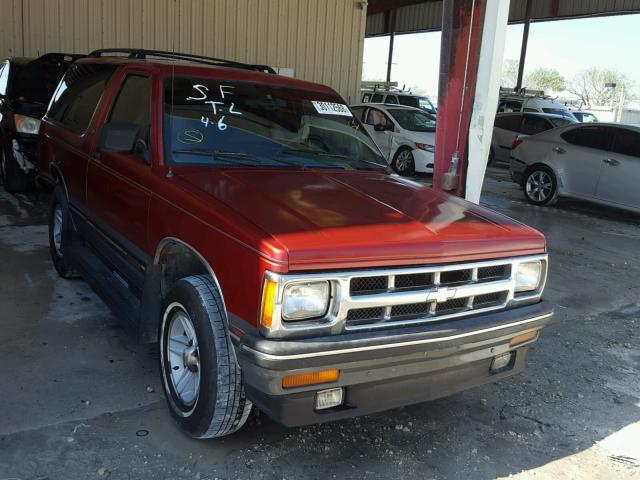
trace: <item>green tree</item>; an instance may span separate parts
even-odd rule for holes
[[[556,69],[550,68],[539,67],[526,75],[523,85],[529,89],[537,90],[541,90],[547,93],[558,93],[563,91],[566,89],[567,81]]]
[[[624,89],[626,100],[632,100],[638,97],[637,92],[634,90],[632,82],[627,75],[617,69],[607,68],[592,67],[582,71],[573,78],[567,87],[567,91],[579,97],[585,109],[594,106],[609,105],[614,102],[619,98],[621,89]],[[607,84],[616,84],[616,87],[607,86]]]

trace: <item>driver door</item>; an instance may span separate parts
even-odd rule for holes
[[[365,116],[364,124],[367,131],[376,144],[387,161],[391,161],[394,126],[391,120],[382,110],[375,108],[369,108]]]

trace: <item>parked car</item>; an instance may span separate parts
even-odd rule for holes
[[[109,57],[110,51],[98,51],[74,64],[60,83],[41,126],[39,157],[43,174],[56,181],[50,212],[49,247],[56,270],[65,279],[79,271],[140,341],[158,342],[162,383],[171,415],[185,432],[197,439],[224,435],[241,428],[253,405],[280,423],[291,426],[331,421],[429,400],[518,373],[524,368],[528,348],[551,318],[552,308],[541,299],[547,270],[545,238],[535,230],[479,206],[389,173],[384,157],[342,98],[329,87],[266,73],[266,67],[172,53],[135,50],[129,58]]]
[[[599,120],[593,113],[584,111],[571,111],[571,112],[576,119],[580,122],[585,123],[592,123],[599,122]]]
[[[436,115],[437,111],[436,107],[427,96],[417,95],[412,94],[409,92],[391,90],[393,91],[362,91],[362,103],[379,103],[393,105],[401,105],[420,109],[431,115]]]
[[[433,173],[436,118],[432,115],[415,108],[391,105],[371,104],[352,105],[352,110],[357,118],[362,121],[367,131],[381,150],[382,154],[395,171],[401,175],[408,176],[412,175],[416,172]]]
[[[591,123],[566,126],[524,139],[512,152],[510,169],[513,180],[522,185],[526,201],[536,205],[550,205],[559,197],[571,197],[640,212],[640,189],[636,186],[640,180],[640,126],[600,123]]]
[[[501,113],[496,115],[492,137],[489,159],[489,163],[500,162],[508,163],[510,159],[510,152],[515,142],[527,136],[537,134],[551,129],[570,124],[577,123],[577,120],[554,114],[539,113]]]
[[[512,95],[500,95],[497,113],[524,112],[535,112],[559,115],[572,120],[576,120],[572,112],[563,104],[553,99],[547,97],[535,95],[524,95],[520,94]]]
[[[36,162],[34,157],[40,121],[45,112],[53,92],[70,64],[80,56],[76,55],[50,53],[37,58],[11,58],[0,61],[0,173],[6,190],[12,192],[22,191],[32,187],[36,172]]]

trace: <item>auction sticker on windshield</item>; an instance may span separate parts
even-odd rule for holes
[[[352,114],[346,105],[337,103],[318,101],[312,101],[311,103],[313,104],[317,112],[321,114],[326,114],[346,116],[352,117]]]

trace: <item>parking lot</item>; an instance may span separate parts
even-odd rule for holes
[[[0,190],[0,304],[4,307],[0,349],[0,479],[166,479],[421,478],[594,478],[637,478],[640,474],[640,360],[639,335],[640,217],[577,202],[564,201],[552,208],[530,206],[502,169],[491,169],[484,186],[482,204],[538,228],[547,236],[551,270],[544,296],[555,305],[555,318],[531,350],[528,369],[522,375],[436,401],[359,418],[303,428],[284,428],[256,414],[240,432],[222,439],[200,442],[187,438],[174,425],[164,404],[156,348],[132,343],[106,307],[82,280],[58,279],[50,261],[47,236],[48,192],[12,195]]]

